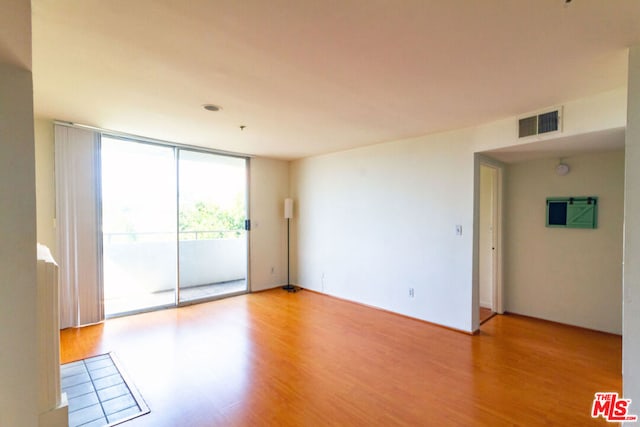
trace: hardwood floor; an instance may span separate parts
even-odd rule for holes
[[[101,325],[61,331],[62,363],[110,351],[114,352],[150,407],[152,413],[128,422],[125,426],[321,426],[330,425],[383,426],[400,425],[417,426],[586,425],[607,423],[589,416],[595,391],[621,391],[621,337],[513,315],[496,316],[482,326],[480,335],[472,336],[311,292],[288,293],[278,289],[198,305],[110,320]]]
[[[481,325],[487,321],[495,315],[495,314],[491,309],[482,307],[479,307],[479,324]]]

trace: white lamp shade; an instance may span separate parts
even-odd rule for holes
[[[286,198],[284,202],[284,217],[289,219],[294,217],[293,216],[293,199],[289,198]]]

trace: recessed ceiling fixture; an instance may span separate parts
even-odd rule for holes
[[[207,104],[203,105],[203,107],[205,110],[214,112],[222,110],[222,107],[212,104]]]

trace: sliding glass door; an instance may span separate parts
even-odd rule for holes
[[[247,236],[244,227],[247,209],[246,159],[172,147],[142,143],[103,136],[102,145],[103,270],[105,314],[109,316],[211,299],[226,295],[247,292]]]
[[[179,302],[186,302],[247,291],[247,240],[244,228],[246,216],[246,159],[180,149],[178,166],[179,198]]]
[[[137,311],[175,304],[175,293],[177,282],[177,247],[176,243],[177,223],[176,178],[175,155],[173,148],[121,140],[103,136],[101,152],[102,176],[103,268],[105,315],[111,315]]]

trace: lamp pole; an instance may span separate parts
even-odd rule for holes
[[[291,284],[290,277],[290,219],[292,218],[293,210],[293,200],[290,198],[286,198],[284,205],[284,215],[287,220],[287,284],[281,288],[289,292],[296,292],[296,287]]]

